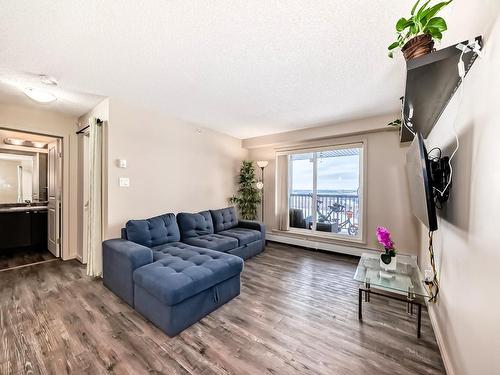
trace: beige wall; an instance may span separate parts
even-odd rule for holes
[[[405,153],[407,147],[400,144],[397,132],[390,130],[386,124],[398,115],[390,115],[371,118],[325,127],[302,130],[245,140],[244,144],[250,147],[250,160],[269,160],[270,164],[265,170],[265,222],[269,228],[276,228],[275,217],[275,148],[300,143],[306,144],[320,140],[321,144],[352,143],[366,140],[366,190],[365,205],[366,209],[365,244],[355,244],[356,247],[374,249],[379,247],[376,240],[375,233],[376,227],[382,225],[391,229],[398,247],[402,253],[417,254],[419,246],[419,241],[416,221],[411,212],[405,170]],[[259,143],[267,146],[258,148]],[[356,135],[342,136],[347,133]]]
[[[68,259],[76,257],[77,238],[77,137],[75,133],[77,118],[50,111],[0,103],[0,128],[25,131],[43,134],[63,138],[63,144],[64,159],[63,166],[63,210],[62,217],[63,229],[62,236],[63,258]]]
[[[500,201],[500,181],[498,144],[500,137],[500,124],[498,113],[500,106],[500,21],[498,17],[500,4],[489,1],[482,10],[484,18],[484,30],[471,31],[471,35],[483,34],[485,41],[485,57],[475,63],[465,81],[464,97],[461,106],[457,93],[428,138],[427,147],[440,146],[449,156],[454,147],[453,124],[457,115],[456,126],[460,140],[460,148],[453,161],[454,177],[450,199],[445,209],[440,211],[439,228],[435,235],[435,250],[441,286],[438,303],[429,307],[430,315],[449,375],[479,375],[500,374],[500,301],[498,297],[500,281],[498,277],[500,264],[500,221],[499,217]],[[423,267],[428,267],[427,234],[422,227],[422,238],[421,259]],[[496,22],[491,30],[492,22],[496,17]]]
[[[194,211],[228,206],[227,200],[235,191],[236,178],[241,160],[247,156],[247,151],[242,148],[240,140],[217,132],[202,128],[199,135],[196,126],[175,120],[119,99],[111,98],[109,104],[108,143],[108,211],[106,238],[117,237],[126,221],[133,218],[145,218],[169,212]],[[119,177],[130,177],[130,188],[119,188]],[[129,168],[123,169],[117,166],[118,159],[127,159]]]

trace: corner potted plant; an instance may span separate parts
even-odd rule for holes
[[[436,17],[436,14],[444,7],[453,1],[452,0],[441,2],[433,6],[429,6],[430,0],[426,1],[420,8],[417,8],[421,0],[418,0],[414,5],[411,11],[410,18],[401,18],[396,22],[397,40],[387,47],[389,51],[388,56],[392,58],[395,49],[400,48],[406,60],[408,60],[431,53],[434,49],[434,42],[442,40],[443,32],[447,30],[447,25],[445,20],[441,17]]]
[[[239,213],[244,220],[255,220],[256,218],[258,205],[261,201],[261,197],[260,192],[256,186],[256,181],[255,172],[252,161],[242,161],[238,182],[239,186],[237,194],[230,198],[229,199],[230,204],[234,204],[238,207]]]
[[[384,246],[385,252],[380,255],[380,267],[387,271],[392,271],[396,270],[397,257],[396,255],[397,251],[395,247],[395,243],[392,241],[390,232],[387,228],[383,227],[378,227],[376,231],[377,238],[379,243]]]

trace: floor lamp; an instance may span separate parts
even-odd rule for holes
[[[261,168],[261,179],[262,180],[257,183],[257,188],[262,191],[261,192],[261,221],[264,222],[264,168],[268,166],[268,161],[257,161],[257,165]]]

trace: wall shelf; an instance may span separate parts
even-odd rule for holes
[[[403,115],[406,120],[410,120],[413,130],[422,133],[425,139],[438,120],[459,86],[460,80],[457,66],[461,52],[458,47],[459,43],[429,54],[407,61],[407,68],[406,85],[403,106]],[[463,55],[466,75],[477,57],[476,52],[470,51]],[[413,133],[403,124],[400,133],[401,142],[413,141]],[[478,35],[475,39],[482,46],[482,37]],[[468,40],[461,43],[467,46]]]

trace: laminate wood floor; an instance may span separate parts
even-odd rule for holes
[[[423,314],[422,339],[417,339],[415,333],[415,317],[407,316],[404,303],[373,296],[369,304],[364,304],[364,322],[360,323],[357,317],[357,283],[352,280],[357,262],[357,258],[309,251],[284,245],[270,244],[264,253],[246,262],[243,274],[241,295],[174,338],[169,338],[103,286],[102,281],[85,276],[85,268],[76,261],[56,261],[8,271],[0,272],[0,374],[149,374],[444,374],[443,365],[427,313]]]
[[[16,249],[12,250],[0,250],[0,271],[11,268],[23,266],[39,262],[56,259],[56,257],[46,249]]]

